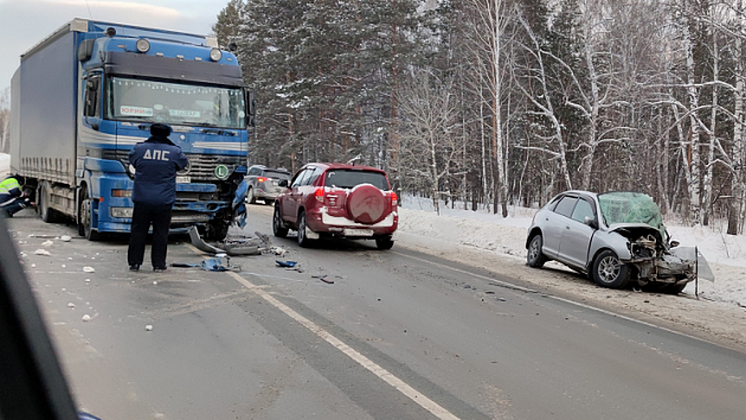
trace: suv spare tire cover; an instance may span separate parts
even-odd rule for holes
[[[380,189],[370,184],[362,184],[353,188],[349,193],[347,199],[347,209],[349,217],[356,222],[366,224],[373,224],[379,222],[388,214],[385,195]]]

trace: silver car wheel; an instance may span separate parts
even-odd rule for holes
[[[537,268],[541,268],[547,260],[543,254],[541,249],[543,241],[541,234],[537,234],[532,237],[528,247],[527,258],[527,263],[530,267]]]
[[[631,275],[629,266],[621,263],[617,255],[612,250],[605,250],[598,255],[593,264],[592,269],[592,276],[595,282],[601,286],[611,288],[622,288],[629,282]]]
[[[605,283],[612,283],[619,275],[619,264],[617,259],[613,256],[609,255],[600,260],[598,269],[598,273],[601,280]]]

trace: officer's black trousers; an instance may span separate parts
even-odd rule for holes
[[[136,264],[141,266],[143,262],[146,240],[151,222],[153,226],[151,257],[153,268],[166,268],[166,260],[169,228],[172,210],[172,204],[162,205],[152,205],[141,203],[135,203],[133,212],[130,241],[128,251],[128,264],[131,266]]]

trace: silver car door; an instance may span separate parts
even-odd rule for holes
[[[577,201],[577,197],[565,196],[558,202],[553,211],[547,211],[542,214],[544,220],[539,222],[544,226],[543,231],[544,235],[543,240],[543,251],[548,257],[553,258],[558,255],[560,248],[560,241],[567,222]]]
[[[581,198],[578,201],[570,217],[566,219],[564,228],[560,243],[558,258],[564,262],[579,267],[585,267],[588,259],[588,251],[591,239],[595,229],[584,223],[586,217],[595,218],[594,212],[590,202]]]

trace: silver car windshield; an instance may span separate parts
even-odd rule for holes
[[[661,236],[665,238],[665,229],[660,211],[658,207],[651,197],[645,194],[632,192],[613,192],[598,194],[598,199],[604,221],[607,226],[620,223],[642,223],[650,225],[661,232]]]

